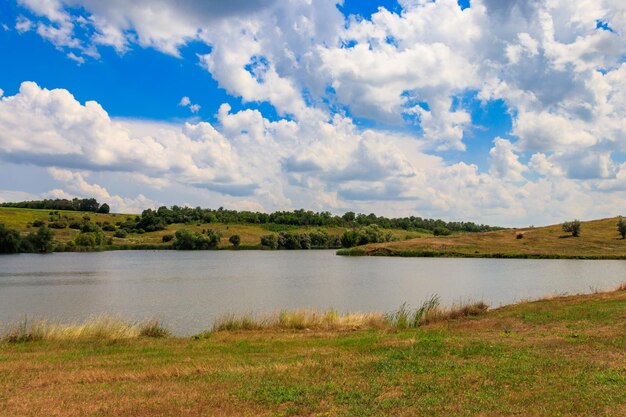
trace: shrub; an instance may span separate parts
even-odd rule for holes
[[[329,246],[329,237],[326,231],[322,230],[312,231],[309,235],[311,242],[311,246],[315,248],[325,248]]]
[[[50,223],[48,227],[55,229],[64,229],[68,227],[68,226],[67,222],[63,221],[56,221],[51,223]]]
[[[74,221],[76,222],[72,222],[69,224],[69,228],[77,230],[80,230],[82,226],[82,224],[78,222]]]
[[[95,248],[93,247],[97,246],[95,233],[81,233],[75,238],[74,243],[78,246]]]
[[[433,231],[433,235],[438,236],[447,236],[451,234],[451,231],[448,229],[444,227],[436,227]]]
[[[240,245],[241,239],[239,235],[232,235],[231,237],[230,235],[229,241],[234,247],[238,247]]]
[[[54,238],[54,232],[44,225],[39,227],[38,232],[29,234],[22,242],[22,251],[27,252],[31,252],[48,253],[53,251],[54,247],[53,236]]]
[[[174,235],[168,234],[162,236],[162,242],[165,243],[172,241],[174,239]]]
[[[571,233],[573,237],[576,237],[580,236],[581,227],[581,223],[578,219],[573,221],[564,223],[562,227],[564,232]]]
[[[516,235],[516,239],[520,239],[524,238],[524,234],[523,233],[519,233]]]
[[[113,232],[116,231],[116,227],[108,222],[105,222],[102,227],[102,230],[105,231]]]
[[[271,249],[277,249],[278,247],[278,236],[275,234],[269,234],[267,235],[262,235],[260,241],[261,241],[261,245],[267,247]]]
[[[33,227],[40,227],[46,224],[45,220],[37,219],[32,224]]]
[[[126,238],[128,234],[125,229],[120,229],[116,231],[115,230],[114,237],[119,238]]]
[[[173,249],[184,250],[203,250],[216,248],[219,243],[220,235],[210,230],[208,232],[208,237],[200,233],[187,230],[180,230],[175,233],[175,239],[173,245]]]

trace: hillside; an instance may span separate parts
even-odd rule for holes
[[[626,240],[622,239],[616,228],[618,217],[582,222],[581,235],[577,238],[563,231],[561,224],[534,228],[510,229],[498,231],[416,239],[367,245],[339,251],[343,255],[407,256],[494,257],[533,258],[603,258],[626,259]]]
[[[273,224],[265,224],[261,225],[247,224],[202,223],[194,222],[191,223],[178,223],[167,225],[166,229],[152,232],[140,233],[131,233],[125,238],[114,237],[114,231],[104,231],[105,236],[112,239],[112,244],[109,248],[121,247],[126,248],[153,246],[154,248],[163,247],[163,235],[173,235],[177,230],[183,229],[200,232],[204,230],[211,229],[221,234],[219,248],[225,248],[232,247],[228,240],[231,235],[240,235],[242,248],[260,248],[260,237],[273,232],[288,231],[298,233],[303,233],[318,230],[324,230],[330,235],[340,235],[348,228],[342,227],[307,227]],[[50,224],[52,220],[59,218],[66,222],[81,221],[86,215],[91,222],[103,224],[107,222],[112,225],[134,219],[137,214],[111,213],[107,214],[59,210],[47,210],[4,207],[0,207],[0,223],[10,228],[18,230],[24,234],[38,230],[31,225],[38,220]],[[400,240],[423,237],[433,235],[423,231],[408,231],[400,229],[382,229],[386,233],[391,233],[393,239]],[[55,241],[66,243],[74,240],[78,236],[79,231],[67,227],[60,229],[54,229]],[[107,250],[107,245],[102,248]],[[51,216],[50,213],[58,213]]]

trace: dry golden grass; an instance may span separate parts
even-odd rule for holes
[[[564,232],[560,224],[544,227],[504,230],[492,232],[462,234],[439,237],[431,237],[363,246],[361,254],[372,255],[409,256],[467,256],[538,257],[626,258],[626,240],[622,239],[616,228],[618,217],[598,220],[583,222],[580,237],[574,237]],[[517,239],[517,234],[523,234],[523,238]]]
[[[142,336],[151,337],[164,337],[169,335],[169,331],[162,326],[159,321],[154,319],[139,323],[130,323],[117,317],[107,316],[99,316],[81,323],[73,323],[67,324],[55,323],[44,320],[28,321],[26,318],[23,322],[14,324],[7,329],[0,339],[10,342],[74,340],[86,340],[90,339],[109,340],[130,339]]]
[[[256,317],[251,314],[237,315],[229,314],[218,317],[215,321],[212,330],[217,331],[250,330],[320,330],[335,331],[365,329],[380,329],[389,328],[389,323],[385,314],[376,312],[368,313],[340,313],[334,310],[323,311],[301,309],[292,311],[284,310],[276,313]]]

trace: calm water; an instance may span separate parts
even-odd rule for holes
[[[270,312],[284,308],[335,308],[342,311],[391,311],[404,301],[415,306],[432,294],[438,294],[444,304],[481,299],[494,306],[542,296],[613,288],[626,279],[626,261],[536,260],[359,257],[355,258],[335,256],[334,251],[224,251],[183,252],[162,251],[127,251],[80,254],[72,253],[45,255],[0,255],[0,323],[15,322],[27,316],[67,321],[82,320],[102,313],[118,315],[131,321],[159,316],[176,334],[187,335],[207,329],[218,314],[241,312]]]

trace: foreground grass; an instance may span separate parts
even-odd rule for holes
[[[575,237],[563,232],[561,225],[534,228],[512,229],[491,232],[463,234],[441,237],[430,237],[370,245],[339,251],[338,254],[360,256],[368,255],[381,256],[451,257],[487,257],[510,258],[565,258],[588,259],[626,259],[626,240],[622,239],[616,229],[617,218],[605,219],[583,222],[581,236]]]
[[[626,290],[617,292],[558,298],[504,307],[477,317],[441,321],[415,329],[396,331],[342,331],[304,330],[220,331],[196,340],[187,338],[85,339],[0,343],[0,416],[157,416],[178,415],[209,416],[242,415],[383,415],[500,416],[507,415],[542,416],[626,416]]]

